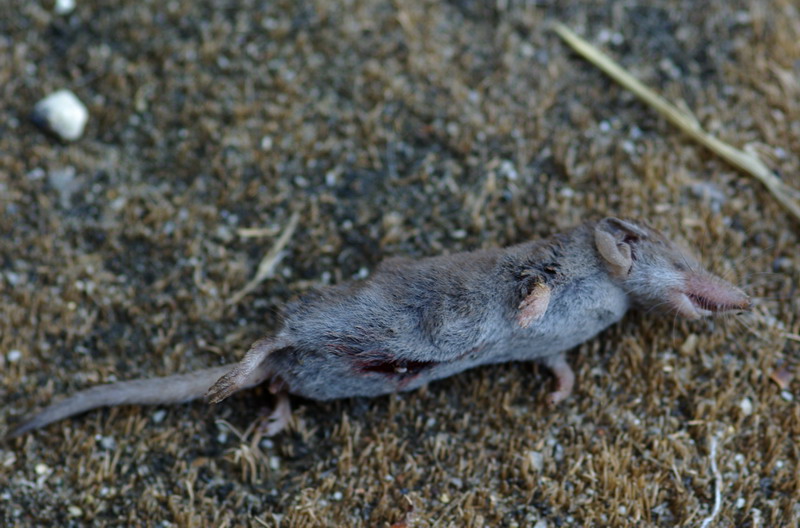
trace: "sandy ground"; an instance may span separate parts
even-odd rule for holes
[[[481,1],[247,1],[86,2],[67,16],[53,14],[51,4],[13,0],[0,19],[0,356],[1,433],[27,413],[63,395],[101,382],[174,373],[237,360],[252,341],[274,329],[285,300],[320,285],[362,276],[390,255],[422,256],[520,242],[605,214],[643,218],[695,248],[712,269],[745,286],[757,304],[751,316],[693,323],[636,313],[569,355],[579,378],[574,397],[552,411],[542,403],[552,378],[530,363],[481,368],[400,396],[319,404],[297,399],[293,430],[262,442],[247,427],[271,399],[265,389],[245,392],[214,408],[198,403],[166,408],[129,407],[93,412],[0,445],[0,523],[4,526],[536,526],[698,526],[713,509],[715,483],[720,485],[721,510],[715,526],[797,526],[800,511],[800,380],[783,389],[769,378],[777,370],[798,371],[799,229],[762,188],[686,138],[570,51],[544,24],[558,18],[604,50],[661,93],[693,110],[705,128],[738,146],[752,144],[787,182],[800,189],[800,13],[794,2],[613,2]],[[59,87],[72,89],[92,114],[83,139],[68,145],[40,132],[28,118],[35,102]],[[250,278],[294,211],[302,217],[274,276],[237,304],[225,304]],[[718,438],[719,479],[711,472],[711,439]],[[241,228],[260,228],[260,237],[240,237]]]

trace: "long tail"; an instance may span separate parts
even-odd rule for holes
[[[221,377],[230,371],[235,365],[225,365],[167,377],[131,380],[89,388],[46,408],[33,416],[11,431],[9,438],[17,437],[30,431],[71,416],[104,406],[173,404],[185,402],[203,397],[211,386]]]

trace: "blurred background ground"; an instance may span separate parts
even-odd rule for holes
[[[793,187],[800,187],[800,14],[795,2],[665,1],[577,2],[383,1],[81,1],[69,15],[55,15],[50,3],[12,0],[0,18],[0,236],[0,431],[54,398],[97,383],[185,371],[236,360],[253,340],[274,330],[284,301],[313,287],[364,275],[388,255],[422,256],[520,242],[605,214],[642,218],[693,246],[714,270],[746,286],[757,302],[750,317],[690,323],[637,313],[569,355],[579,377],[574,397],[553,411],[542,404],[551,377],[528,363],[483,368],[398,396],[320,404],[296,400],[295,430],[259,444],[243,433],[269,397],[264,390],[249,391],[211,409],[202,403],[166,408],[124,408],[94,412],[0,445],[0,523],[5,526],[59,525],[226,526],[697,526],[711,511],[715,493],[708,446],[718,436],[722,506],[718,526],[796,526],[800,510],[800,381],[783,389],[769,379],[774,370],[798,368],[798,229],[761,187],[695,145],[566,48],[544,24],[557,18],[613,56],[661,93],[693,110],[705,128],[737,146],[752,144]],[[91,117],[83,139],[65,145],[34,128],[28,116],[36,101],[59,88],[70,88],[88,105]],[[234,307],[224,303],[254,275],[259,261],[295,210],[302,218],[275,276]],[[238,236],[244,227],[264,228],[261,239]]]

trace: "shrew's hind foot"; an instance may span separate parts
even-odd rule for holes
[[[239,390],[241,382],[237,380],[241,377],[236,368],[223,376],[210,388],[206,394],[206,400],[210,403],[215,404],[220,402],[227,398]]]
[[[260,418],[260,422],[257,428],[257,432],[264,437],[271,437],[276,435],[285,429],[291,420],[291,407],[288,394],[285,392],[281,392],[276,395],[277,398],[275,408],[267,415]]]
[[[245,356],[234,368],[220,378],[206,393],[206,400],[210,403],[219,403],[238,391],[258,385],[273,374],[268,364],[267,358],[276,350],[286,347],[286,343],[278,338],[264,338],[254,343]]]
[[[557,355],[545,358],[542,363],[551,370],[556,379],[556,390],[548,394],[547,399],[548,404],[552,406],[556,405],[570,396],[574,386],[575,376],[573,371],[567,362],[563,354],[557,354]]]

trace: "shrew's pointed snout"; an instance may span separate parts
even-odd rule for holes
[[[704,271],[694,271],[685,278],[683,288],[677,292],[673,301],[676,309],[683,315],[690,318],[696,318],[717,313],[736,311],[745,311],[750,309],[752,304],[748,295],[739,288],[728,282],[716,276]]]

